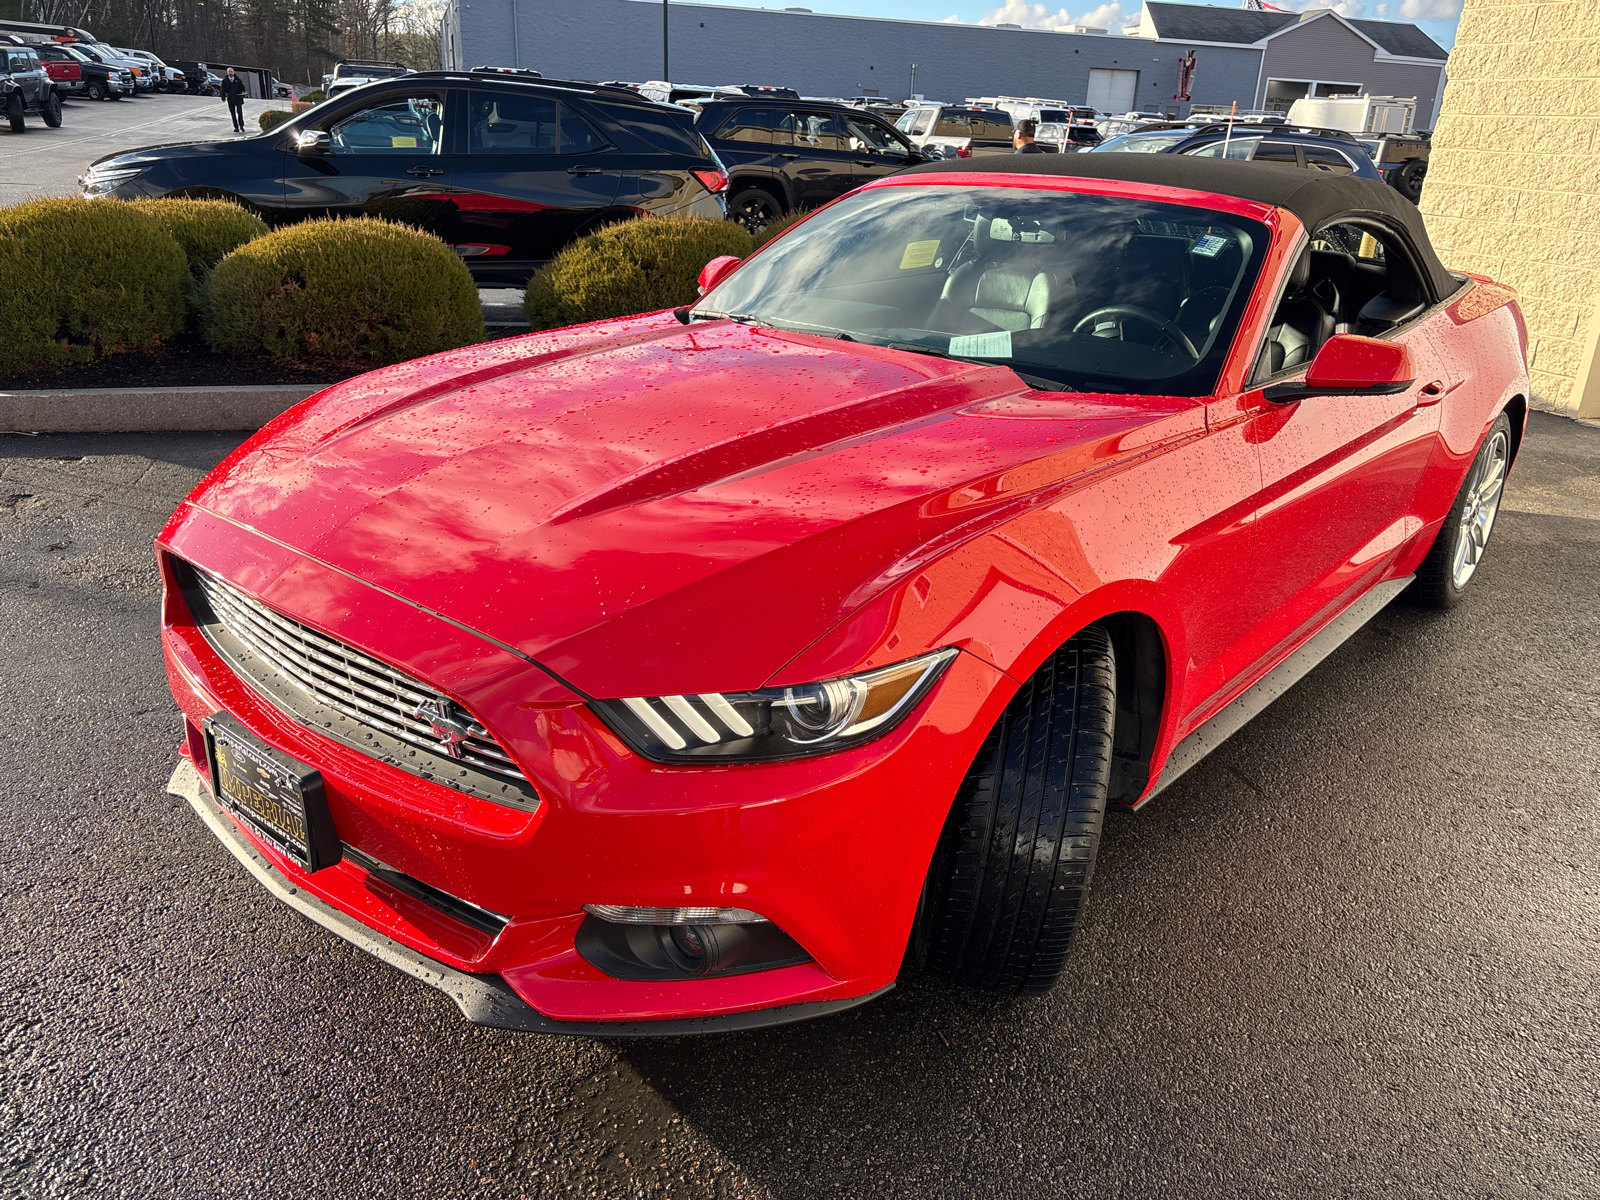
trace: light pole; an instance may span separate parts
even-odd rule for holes
[[[669,0],[663,0],[662,33],[663,56],[662,79],[670,83],[669,46],[668,21],[668,6]]]
[[[915,76],[917,68],[917,64],[913,63],[910,66],[910,91],[908,95],[908,99],[915,97]]]

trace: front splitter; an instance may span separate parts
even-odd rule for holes
[[[830,1015],[861,1005],[892,989],[892,984],[857,997],[794,1004],[744,1012],[654,1021],[615,1021],[575,1022],[550,1019],[522,999],[500,974],[475,974],[456,970],[374,930],[295,884],[261,853],[223,812],[189,759],[181,758],[168,784],[168,792],[187,800],[215,835],[267,890],[314,922],[362,950],[451,997],[467,1020],[484,1026],[525,1032],[602,1037],[663,1037],[764,1028]]]

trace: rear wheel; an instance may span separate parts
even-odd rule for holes
[[[1004,992],[1031,994],[1046,992],[1059,977],[1086,902],[1109,790],[1116,691],[1114,654],[1108,634],[1093,626],[1072,638],[1025,683],[989,734],[960,789],[932,867],[911,951],[933,971],[955,980]]]
[[[19,92],[13,92],[8,99],[6,108],[11,130],[15,133],[22,133],[26,131],[25,110],[24,102]]]
[[[1427,170],[1427,161],[1423,159],[1408,159],[1399,169],[1394,176],[1394,185],[1397,191],[1414,203],[1419,203]]]
[[[1511,457],[1511,424],[1504,412],[1493,422],[1441,529],[1417,573],[1413,591],[1420,603],[1445,610],[1457,605],[1481,562],[1498,513]]]
[[[63,117],[63,110],[59,95],[52,91],[45,106],[43,114],[43,120],[48,127],[57,128],[61,126]]]
[[[783,207],[771,193],[762,188],[746,187],[733,196],[728,205],[728,219],[741,225],[753,236],[765,230],[768,225],[783,216]]]

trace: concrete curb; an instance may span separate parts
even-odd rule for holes
[[[254,431],[285,410],[329,385],[247,385],[241,386],[58,390],[0,392],[0,433],[107,433],[185,431]]]

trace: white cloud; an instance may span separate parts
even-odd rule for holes
[[[961,22],[959,15],[953,14],[950,16],[943,19],[940,23],[960,24]]]
[[[1429,20],[1453,20],[1460,17],[1463,7],[1463,0],[1402,0],[1400,7],[1400,14],[1403,19],[1412,20],[1424,19]]]
[[[1077,25],[1106,29],[1112,33],[1120,33],[1123,28],[1136,23],[1140,9],[1136,9],[1130,14],[1118,0],[1113,0],[1081,15],[1074,16],[1064,7],[1052,13],[1043,3],[1028,3],[1023,0],[1006,0],[1005,6],[986,12],[977,23],[986,25],[1013,24],[1032,29],[1054,29]]]

